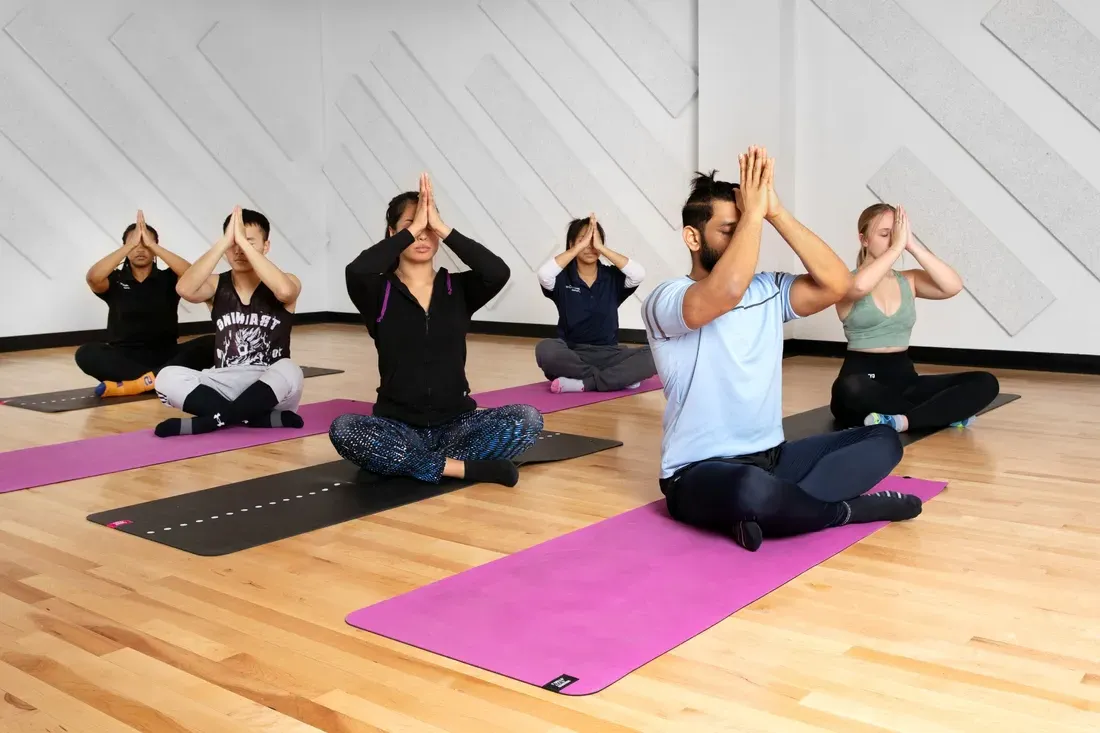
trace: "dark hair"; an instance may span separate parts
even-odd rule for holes
[[[261,228],[265,241],[268,240],[270,232],[270,224],[268,218],[260,212],[244,208],[242,210],[242,222],[244,226],[255,225]],[[232,217],[231,213],[225,220],[223,224],[223,234],[227,229]]]
[[[589,217],[572,220],[568,226],[567,231],[566,245],[565,249],[568,250],[574,245],[581,232],[589,224]],[[606,237],[601,223],[597,220],[597,230],[602,241],[606,242]]]
[[[713,215],[712,202],[717,201],[724,201],[735,202],[735,191],[740,188],[738,183],[732,183],[715,179],[716,170],[712,170],[708,175],[697,171],[692,181],[691,192],[682,209],[682,223],[684,227],[690,226],[702,232]]]
[[[124,231],[122,235],[122,242],[124,245],[129,235],[137,229],[137,223],[131,223]],[[154,240],[159,243],[159,236],[155,228],[147,224],[146,225],[146,229],[151,233]]]
[[[387,229],[386,236],[389,236],[390,230],[396,230],[396,225],[404,212],[406,207],[410,203],[416,205],[419,201],[419,192],[415,191],[409,191],[399,194],[391,199],[388,205],[386,213],[386,219]]]

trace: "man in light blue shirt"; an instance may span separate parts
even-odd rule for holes
[[[756,551],[764,538],[796,535],[850,523],[906,520],[921,513],[920,498],[895,492],[865,493],[889,474],[903,456],[898,433],[887,425],[860,427],[785,443],[781,410],[783,323],[828,309],[847,294],[851,279],[848,267],[825,243],[791,216],[781,205],[773,186],[774,162],[763,149],[754,147],[740,157],[740,185],[698,174],[682,212],[684,241],[692,256],[690,275],[661,283],[642,304],[648,341],[668,400],[664,416],[660,483],[671,516],[678,521],[731,536],[740,546]],[[809,274],[797,276],[780,272],[756,273],[762,226],[767,219],[801,259]]]

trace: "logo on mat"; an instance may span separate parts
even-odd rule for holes
[[[117,527],[128,525],[133,522],[130,520],[117,520],[110,523],[106,527],[113,528],[119,528]]]
[[[560,692],[570,685],[578,681],[578,678],[568,675],[563,674],[552,681],[543,686],[543,688],[551,691]]]

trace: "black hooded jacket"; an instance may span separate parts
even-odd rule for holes
[[[471,270],[452,274],[442,267],[437,271],[429,304],[426,311],[394,272],[401,252],[415,242],[411,233],[405,229],[363,251],[345,270],[347,290],[377,347],[380,383],[373,415],[393,419],[414,427],[435,427],[475,408],[465,373],[467,334],[472,315],[502,290],[511,275],[507,263],[482,245],[453,230],[443,242]]]

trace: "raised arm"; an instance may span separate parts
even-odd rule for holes
[[[768,194],[768,208],[767,219],[793,250],[806,268],[808,274],[798,276],[790,287],[790,308],[798,317],[805,317],[822,311],[843,299],[851,287],[852,276],[842,259],[817,235],[794,218],[781,204],[774,188],[773,166],[769,166],[765,181]]]
[[[231,226],[227,227],[222,236],[193,264],[180,277],[176,285],[176,291],[182,299],[192,303],[203,303],[211,300],[216,293],[218,277],[212,273],[219,261],[234,243],[234,229],[231,221]]]
[[[911,228],[907,227],[909,232],[905,247],[914,257],[923,269],[908,270],[904,273],[913,282],[916,297],[928,299],[946,299],[957,295],[964,287],[962,279],[954,269],[938,258],[929,250],[912,237]]]
[[[126,258],[130,253],[141,241],[140,237],[135,229],[127,238],[126,242],[120,247],[97,261],[86,273],[86,282],[93,293],[100,294],[104,293],[110,288],[109,276]]]
[[[471,271],[457,274],[454,277],[461,277],[463,281],[468,313],[472,313],[482,307],[502,290],[510,277],[510,268],[504,260],[481,244],[467,237],[444,223],[439,215],[434,199],[434,194],[430,178],[425,174],[424,179],[427,207],[427,223],[432,230]]]
[[[292,274],[286,273],[268,259],[261,249],[249,242],[244,227],[242,211],[238,205],[234,210],[229,229],[233,232],[234,242],[242,251],[259,278],[288,310],[293,311],[301,290],[300,280]]]
[[[768,205],[768,195],[764,179],[765,171],[775,163],[766,157],[766,149],[753,147],[747,153],[739,156],[742,205],[743,209],[737,222],[720,222],[720,235],[733,237],[709,274],[693,283],[683,294],[682,307],[684,325],[691,330],[695,330],[737,307],[755,275],[759,254],[762,224]],[[685,228],[685,243],[696,249],[703,246],[702,233]]]
[[[159,259],[164,262],[177,277],[181,277],[190,268],[191,263],[163,247],[147,228],[143,213],[140,209],[137,213],[137,230],[140,235],[142,243]]]
[[[894,265],[906,248],[907,242],[911,237],[907,215],[902,207],[898,205],[891,231],[890,248],[881,256],[865,267],[860,268],[853,278],[852,284],[841,303],[845,305],[852,303],[864,297],[873,290],[892,269]]]
[[[640,263],[605,246],[597,228],[593,227],[593,245],[599,254],[604,257],[623,273],[625,280],[625,288],[630,289],[637,288],[643,281],[645,277],[645,269]]]

